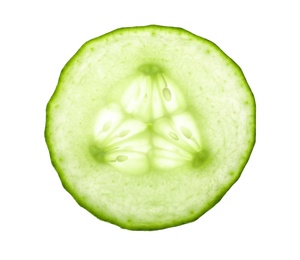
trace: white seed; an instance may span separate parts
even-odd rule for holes
[[[177,141],[179,140],[179,139],[176,133],[172,132],[169,132],[169,136],[173,139]]]
[[[109,130],[111,126],[112,122],[110,121],[107,122],[103,125],[102,130],[105,132]]]
[[[135,95],[135,99],[138,99],[140,96],[141,91],[141,87],[139,85],[136,89]]]
[[[116,157],[116,160],[119,162],[123,162],[127,160],[128,158],[129,157],[124,155],[120,155]]]
[[[191,139],[192,138],[192,134],[190,130],[187,128],[183,126],[181,127],[181,131],[183,134],[187,139]]]
[[[146,93],[144,97],[144,102],[147,102],[148,98],[148,95]]]
[[[127,129],[122,131],[121,131],[118,136],[121,137],[123,137],[127,135],[127,134],[131,131]]]
[[[163,90],[163,94],[164,98],[168,101],[170,101],[172,97],[171,92],[169,89],[170,88],[164,88]]]

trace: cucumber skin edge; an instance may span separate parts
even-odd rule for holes
[[[79,205],[101,220],[105,221],[118,226],[124,229],[139,231],[150,231],[163,229],[177,226],[192,222],[198,219],[217,204],[223,197],[227,192],[237,181],[240,177],[245,167],[248,162],[254,148],[256,141],[256,104],[254,96],[248,84],[240,67],[217,46],[217,45],[210,41],[199,36],[190,33],[198,38],[201,38],[213,45],[222,52],[239,71],[239,72],[243,77],[247,86],[248,86],[248,90],[252,97],[253,105],[252,103],[253,117],[253,125],[252,129],[253,133],[252,138],[252,142],[253,143],[249,144],[248,157],[244,159],[244,163],[239,170],[235,175],[236,176],[230,184],[222,189],[216,195],[214,200],[207,204],[205,208],[200,212],[189,219],[184,221],[177,221],[173,223],[164,224],[147,226],[137,226],[132,223],[122,223],[113,220],[105,214],[99,214],[99,212],[96,213],[93,209],[86,206],[84,201],[80,200],[72,190],[69,186],[61,173],[59,173],[63,171],[59,168],[58,158],[55,158],[55,153],[53,153],[53,145],[51,142],[51,135],[49,132],[49,128],[51,103],[60,92],[60,88],[56,88],[50,100],[47,105],[46,110],[46,123],[45,130],[44,134],[46,143],[48,147],[52,165],[58,173],[59,177],[64,188],[76,201]],[[85,43],[73,56],[67,63],[62,70],[59,78],[59,82],[63,81],[65,71],[67,71],[69,66],[72,66],[73,57],[77,56],[85,47],[90,42],[101,37],[105,37],[109,34],[117,32],[117,31],[126,29],[128,28],[120,28],[113,31],[103,35],[90,40]],[[165,26],[151,25],[146,27],[158,28]],[[171,27],[174,29],[181,30],[187,33],[187,31],[181,28]],[[140,26],[135,28],[141,28]]]

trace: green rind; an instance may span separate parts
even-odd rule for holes
[[[230,182],[216,193],[213,200],[212,200],[206,204],[205,208],[193,215],[184,219],[176,219],[167,223],[153,223],[149,225],[134,224],[134,220],[127,222],[119,221],[112,217],[104,211],[98,210],[92,207],[84,200],[79,196],[72,186],[70,186],[66,178],[65,180],[64,171],[60,166],[60,158],[56,158],[55,146],[52,142],[51,129],[50,131],[51,119],[51,107],[55,102],[56,97],[60,95],[60,92],[63,91],[63,83],[65,78],[67,78],[69,72],[76,61],[76,59],[72,58],[66,65],[62,71],[57,88],[50,100],[47,106],[46,113],[47,115],[46,120],[45,137],[49,150],[52,163],[57,172],[65,189],[72,195],[79,205],[91,212],[95,216],[103,220],[117,225],[123,228],[134,230],[156,230],[180,225],[194,221],[201,216],[219,202],[224,195],[239,178],[244,168],[248,161],[255,143],[255,124],[256,126],[255,117],[255,102],[254,97],[247,82],[246,81],[242,71],[236,63],[231,59],[216,45],[208,40],[204,39],[207,43],[209,43],[214,49],[219,51],[221,56],[226,57],[232,68],[234,68],[243,80],[248,92],[249,98],[249,102],[252,102],[252,123],[252,137],[250,141],[249,139],[248,150],[243,154],[247,154],[247,157],[243,157],[244,161],[240,164],[240,168],[234,173]],[[94,41],[103,40],[113,34],[119,34],[122,30],[124,33],[128,30],[134,30],[131,28],[122,28],[92,40],[83,45],[82,47],[73,57],[79,57],[84,51],[87,46]],[[151,25],[152,26],[141,27],[137,27],[136,30],[147,30],[151,29],[158,30],[162,29],[166,31],[166,28],[161,26]],[[176,30],[184,34],[188,32],[180,28],[172,28],[169,30]],[[203,39],[198,36],[191,34],[198,39]]]

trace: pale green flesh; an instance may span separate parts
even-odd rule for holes
[[[120,29],[86,43],[64,68],[57,88],[47,107],[46,139],[53,164],[59,174],[63,184],[79,204],[101,219],[129,229],[148,230],[159,229],[178,225],[195,220],[216,204],[239,177],[251,153],[255,140],[255,104],[253,96],[242,73],[236,64],[232,61],[212,43],[181,29],[155,26]]]

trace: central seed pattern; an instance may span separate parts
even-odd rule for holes
[[[193,162],[201,153],[201,143],[199,131],[194,119],[187,109],[185,97],[176,84],[166,77],[157,66],[151,65],[147,65],[140,68],[141,74],[131,82],[124,90],[121,96],[116,97],[114,101],[108,104],[100,110],[95,127],[95,145],[96,149],[93,149],[93,156],[101,162],[106,162],[121,172],[132,174],[143,174],[147,172],[152,168],[157,169],[168,170]]]

